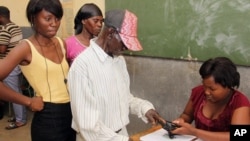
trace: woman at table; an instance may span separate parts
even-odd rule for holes
[[[240,75],[235,65],[231,60],[225,57],[219,57],[212,59],[210,59],[204,62],[200,68],[199,72],[201,76],[202,80],[202,84],[192,89],[192,92],[189,100],[183,112],[178,119],[172,121],[182,127],[176,129],[171,132],[177,134],[186,134],[195,136],[205,141],[230,141],[230,125],[250,125],[250,104],[248,98],[241,92],[235,89],[239,87],[240,81]],[[192,121],[195,121],[195,127],[192,125]]]

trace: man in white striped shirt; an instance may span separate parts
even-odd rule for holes
[[[125,126],[129,123],[129,113],[136,114],[146,122],[150,122],[155,125],[160,120],[165,122],[163,118],[154,110],[154,106],[149,102],[135,97],[130,93],[130,82],[125,60],[121,55],[122,51],[129,49],[129,50],[136,51],[143,50],[137,38],[137,18],[134,14],[127,10],[113,10],[106,12],[103,30],[98,37],[90,41],[90,46],[76,58],[71,67],[68,76],[68,83],[73,117],[72,126],[77,132],[77,141],[126,141],[130,140]]]

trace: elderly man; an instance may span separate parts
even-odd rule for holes
[[[77,137],[77,141],[102,141],[106,140],[113,141],[128,141],[129,139],[126,126],[129,122],[129,113],[135,114],[146,122],[150,122],[155,125],[160,120],[165,122],[161,116],[155,111],[153,106],[150,102],[133,96],[130,92],[130,82],[125,60],[121,55],[122,52],[126,50],[137,51],[142,50],[141,45],[137,38],[137,17],[131,12],[127,10],[112,10],[107,12],[106,12],[103,30],[98,37],[90,41],[90,46],[76,58],[71,67],[68,76],[68,84],[70,93],[72,113],[73,115],[73,128],[78,132]]]

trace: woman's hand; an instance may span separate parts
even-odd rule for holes
[[[178,118],[172,121],[172,122],[178,125],[180,123],[184,123],[185,122],[183,118]]]
[[[29,107],[33,112],[36,111],[41,111],[43,109],[44,105],[44,103],[42,97],[40,97],[34,96],[36,97],[32,97],[30,102]]]
[[[171,131],[171,133],[176,134],[192,135],[195,135],[196,128],[190,124],[186,122],[183,122],[185,121],[181,118],[175,120],[172,122],[180,126],[181,127],[177,128],[176,129]]]

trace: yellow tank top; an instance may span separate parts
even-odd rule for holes
[[[65,57],[65,50],[64,45],[61,39],[57,37],[64,55],[63,59],[61,63],[62,64],[57,64],[48,59],[46,59],[39,53],[31,42],[27,39],[24,40],[28,42],[28,43],[31,49],[32,57],[32,59],[29,65],[23,66],[20,65],[22,72],[34,90],[36,95],[37,96],[41,96],[43,97],[43,101],[47,102],[58,103],[64,103],[69,102],[69,96],[67,88],[67,86],[64,81],[64,79],[66,79],[68,73],[69,67]]]

